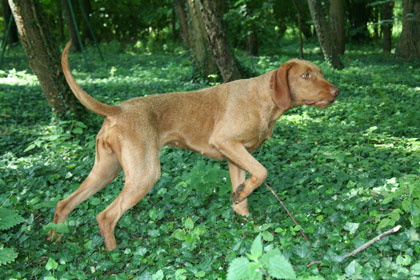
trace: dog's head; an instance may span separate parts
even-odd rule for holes
[[[292,59],[283,64],[280,68],[274,71],[271,77],[270,86],[273,91],[272,96],[273,100],[281,110],[285,110],[297,106],[305,104],[308,105],[313,105],[321,108],[325,108],[334,102],[339,93],[338,89],[324,78],[321,69],[314,64],[308,61],[297,59]]]

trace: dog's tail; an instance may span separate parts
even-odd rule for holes
[[[116,114],[121,110],[119,107],[105,104],[100,102],[89,95],[78,85],[76,81],[71,72],[68,62],[68,57],[69,49],[71,45],[71,39],[66,45],[64,50],[62,54],[61,62],[64,75],[69,86],[76,97],[86,108],[95,113],[105,117]]]

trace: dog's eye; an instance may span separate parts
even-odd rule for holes
[[[306,73],[301,76],[301,77],[305,79],[309,79],[311,77],[310,73]]]

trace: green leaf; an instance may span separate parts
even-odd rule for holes
[[[15,226],[16,225],[21,223],[25,221],[25,219],[16,212],[8,209],[2,208],[0,208],[0,230],[6,230]]]
[[[193,234],[199,236],[205,234],[207,231],[206,227],[202,225],[198,225],[200,226],[195,227],[193,231]]]
[[[263,274],[262,276],[262,272],[260,268],[260,263],[255,262],[251,262],[248,267],[248,279],[257,280],[262,280]]]
[[[345,272],[347,277],[351,277],[351,276],[360,274],[362,269],[361,265],[355,260],[354,260],[345,268]]]
[[[410,270],[411,274],[416,276],[420,276],[420,262],[417,262],[417,263],[411,266]]]
[[[356,232],[359,227],[359,223],[355,223],[347,222],[344,226],[344,230],[348,231],[348,232],[352,235]]]
[[[262,254],[262,247],[261,234],[258,234],[258,235],[254,240],[251,247],[251,256],[253,260],[258,260],[258,259]]]
[[[184,275],[187,271],[184,269],[177,269],[175,272],[175,280],[186,280],[186,276]]]
[[[75,134],[82,134],[83,133],[83,129],[79,127],[76,128],[71,131]]]
[[[69,228],[67,224],[68,223],[62,222],[55,225],[55,227],[54,232],[63,234],[68,233],[70,232]]]
[[[262,233],[262,237],[265,241],[269,242],[273,241],[274,237],[273,236],[270,232],[265,231],[263,232]]]
[[[195,277],[199,278],[203,278],[206,274],[206,272],[204,271],[200,271],[196,273],[195,276]]]
[[[77,126],[78,126],[82,128],[89,128],[82,122],[78,121],[76,122]]]
[[[56,270],[58,266],[58,264],[54,259],[50,258],[49,258],[47,263],[45,267],[48,271],[52,270]]]
[[[381,220],[378,226],[378,230],[388,226],[392,226],[395,225],[396,222],[391,220],[392,219],[386,218],[385,218]]]
[[[250,264],[248,259],[244,257],[240,257],[235,259],[231,261],[229,266],[226,280],[239,280],[248,278],[248,274],[249,266]]]
[[[281,254],[280,250],[276,248],[271,250],[262,256],[260,261],[269,274],[271,276],[276,278],[285,279],[296,279],[296,275],[290,262]]]
[[[96,206],[100,204],[101,202],[102,201],[98,198],[94,197],[93,199],[92,197],[90,201],[89,201],[91,205]]]
[[[171,236],[177,239],[178,240],[182,241],[186,240],[186,233],[181,229],[177,229]]]
[[[194,227],[194,221],[189,217],[188,217],[185,222],[184,225],[186,229],[192,230]]]
[[[24,148],[24,152],[30,151],[31,150],[35,148],[37,146],[34,144],[30,144],[25,150]]]
[[[9,248],[1,248],[0,251],[0,265],[7,264],[12,262],[17,258],[18,254],[13,249]]]
[[[164,279],[164,274],[162,270],[160,268],[156,273],[152,275],[152,280],[160,280]]]
[[[411,263],[412,259],[413,258],[409,257],[411,256],[406,254],[402,256],[400,255],[398,256],[396,260],[396,263],[403,266],[407,266]]]

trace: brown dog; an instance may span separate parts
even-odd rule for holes
[[[122,214],[135,205],[148,193],[160,176],[159,148],[166,145],[189,149],[218,160],[227,160],[233,189],[233,210],[240,215],[249,215],[247,197],[264,182],[268,171],[250,154],[271,137],[276,120],[288,109],[302,104],[326,107],[334,102],[339,92],[337,88],[323,78],[321,70],[311,62],[295,59],[289,60],[278,69],[255,78],[240,80],[193,92],[170,93],[130,99],[117,106],[112,106],[101,103],[90,96],[79,87],[71,73],[68,62],[69,41],[62,55],[62,66],[68,84],[79,101],[88,109],[104,117],[105,121],[97,136],[96,145],[96,157],[93,169],[78,189],[68,197],[57,204],[53,223],[64,222],[69,213],[82,202],[109,184],[123,168],[125,179],[124,188],[117,198],[102,212],[97,216],[97,221],[107,249],[112,251],[116,246],[114,229]],[[245,170],[250,174],[249,178],[245,180]]]

